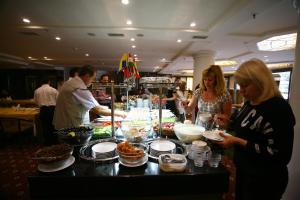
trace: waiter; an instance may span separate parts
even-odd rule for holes
[[[85,65],[79,69],[79,75],[65,82],[58,97],[56,106],[54,116],[53,122],[55,129],[69,128],[73,127],[77,127],[84,124],[89,124],[90,121],[89,116],[89,110],[99,115],[111,115],[111,111],[108,107],[99,105],[99,104],[87,87],[89,87],[96,77],[96,72],[94,68],[89,65]],[[123,111],[116,111],[114,115],[125,117],[126,115]]]
[[[58,95],[58,91],[54,88],[50,86],[50,79],[47,77],[43,77],[42,84],[42,86],[36,89],[34,93],[34,100],[36,104],[40,107],[40,116],[44,140],[45,145],[49,145],[54,144],[58,141],[57,140],[54,134],[53,135],[54,128],[51,122],[52,122],[55,108],[56,102]]]

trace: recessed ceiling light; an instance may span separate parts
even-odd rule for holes
[[[61,40],[61,38],[57,36],[57,37],[54,38],[57,40]]]
[[[137,57],[137,54],[134,54],[134,57]]]
[[[84,55],[87,57],[90,55],[87,53]]]
[[[195,22],[191,22],[190,27],[195,27],[196,25],[196,23]]]
[[[49,57],[44,57],[44,59],[47,59]]]
[[[215,65],[226,66],[238,65],[237,64],[237,62],[233,60],[218,60],[220,61],[215,61]]]
[[[32,21],[28,20],[30,19],[24,18],[22,19],[24,23],[30,23]]]
[[[177,39],[177,43],[181,43],[183,41],[181,39]]]
[[[128,5],[129,4],[129,0],[122,0],[121,3],[125,5]]]
[[[267,58],[269,56],[266,55],[263,57]]]
[[[33,60],[38,60],[36,58],[29,56],[28,59]]]
[[[132,48],[136,48],[136,46],[134,45],[132,45]]]
[[[132,38],[129,40],[134,41],[135,41],[135,38]]]
[[[127,25],[131,25],[132,23],[132,21],[131,20],[127,20],[126,23]]]

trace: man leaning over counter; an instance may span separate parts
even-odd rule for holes
[[[108,107],[100,105],[90,92],[87,87],[89,87],[96,77],[96,73],[95,68],[89,65],[85,65],[79,69],[79,75],[65,82],[58,97],[55,110],[53,121],[54,126],[56,130],[60,129],[65,128],[77,127],[83,124],[87,124],[90,122],[89,117],[89,112],[90,110],[96,114],[101,115],[111,115],[111,111]],[[119,111],[115,111],[116,116],[126,117],[125,112]]]

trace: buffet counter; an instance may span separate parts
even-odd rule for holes
[[[38,171],[28,177],[31,199],[119,199],[164,199],[172,197],[177,197],[171,199],[185,199],[192,195],[196,199],[222,199],[222,194],[228,191],[229,179],[229,173],[221,164],[218,168],[213,168],[206,165],[200,168],[195,166],[188,158],[188,163],[185,171],[178,173],[168,173],[161,171],[156,160],[150,160],[142,166],[138,167],[126,167],[118,163],[118,161],[109,163],[96,163],[76,158],[75,164],[61,171],[44,173]]]

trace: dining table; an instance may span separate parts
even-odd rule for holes
[[[26,108],[15,106],[13,107],[0,107],[0,118],[5,119],[13,119],[20,120],[31,121],[33,125],[33,135],[36,136],[37,136],[37,118],[40,112],[39,108]]]

